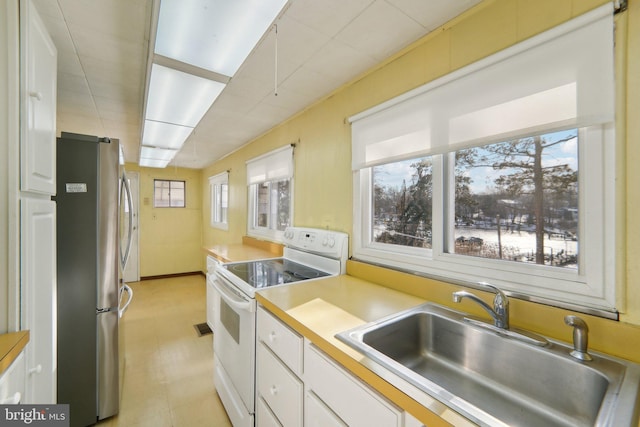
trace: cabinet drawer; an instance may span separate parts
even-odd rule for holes
[[[305,395],[305,411],[304,418],[305,416],[304,427],[347,427],[347,425],[311,391],[307,391]]]
[[[302,426],[302,409],[303,383],[279,361],[263,343],[259,343],[257,351],[257,363],[256,367],[257,379],[257,388],[258,394],[268,405],[282,425],[284,427]]]
[[[0,405],[9,404],[17,404],[23,402],[25,390],[25,359],[24,352],[23,350],[0,377]]]
[[[351,427],[365,427],[374,426],[381,427],[402,426],[402,413],[397,407],[331,360],[315,347],[309,344],[305,348],[304,359],[305,385],[311,390],[342,420]]]
[[[302,374],[303,338],[293,331],[274,316],[261,307],[259,307],[257,317],[257,333],[258,339],[267,345],[287,366],[291,370],[298,375]]]
[[[282,427],[276,418],[262,398],[257,399],[256,418],[256,427]]]

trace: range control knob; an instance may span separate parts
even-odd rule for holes
[[[328,240],[328,244],[330,248],[333,248],[335,245],[335,239],[332,237],[331,236]]]

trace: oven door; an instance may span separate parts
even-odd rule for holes
[[[214,378],[217,391],[234,426],[251,425],[254,411],[255,385],[255,355],[256,301],[238,291],[230,282],[216,274],[213,282],[215,315],[214,324],[214,351],[216,360],[220,365],[214,370]],[[237,401],[239,396],[241,402]]]

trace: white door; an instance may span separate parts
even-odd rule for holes
[[[32,2],[21,2],[21,14],[26,17],[21,20],[22,52],[22,63],[24,87],[21,96],[23,102],[21,120],[23,129],[22,133],[20,154],[21,162],[21,190],[52,195],[56,192],[56,93],[57,50]]]
[[[56,203],[50,200],[24,197],[21,201],[21,259],[22,329],[30,330],[30,340],[26,352],[26,370],[27,370],[25,403],[49,404],[56,403],[57,376],[56,363],[56,255]]]
[[[126,172],[131,192],[131,200],[133,208],[132,213],[132,238],[128,261],[123,275],[125,282],[135,282],[140,280],[139,271],[139,223],[138,219],[139,211],[139,176],[138,172]],[[128,211],[126,211],[125,214],[122,228],[127,231],[129,218]],[[124,204],[126,210],[128,210],[128,202]]]

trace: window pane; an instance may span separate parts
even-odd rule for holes
[[[181,181],[170,181],[170,207],[185,207],[185,182]]]
[[[372,172],[374,191],[372,211],[373,219],[373,237],[376,242],[426,248],[431,248],[432,238],[432,164],[431,157],[422,158],[392,163],[373,167]]]
[[[456,152],[455,171],[455,196],[454,253],[479,257],[500,259],[518,262],[541,264],[577,269],[578,247],[578,130],[571,130],[488,145]]]
[[[159,180],[154,180],[154,207],[169,207],[169,181]]]
[[[220,217],[219,221],[223,223],[227,223],[228,201],[228,184],[220,184],[220,191],[221,194],[220,199]]]
[[[273,204],[277,207],[275,214],[275,218],[276,222],[275,227],[277,230],[282,231],[290,225],[290,180],[281,180],[272,184],[275,189],[274,194],[276,198]]]
[[[261,183],[257,185],[257,212],[256,225],[259,227],[268,227],[269,223],[269,183]]]
[[[185,181],[154,180],[154,207],[185,207]]]

